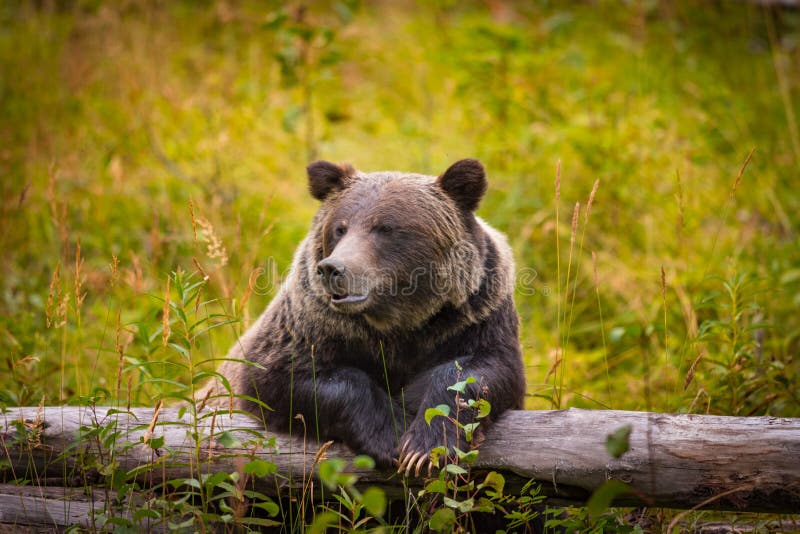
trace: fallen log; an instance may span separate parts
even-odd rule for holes
[[[560,503],[581,504],[608,479],[624,481],[632,490],[615,498],[614,505],[689,509],[702,504],[703,508],[734,511],[796,513],[800,508],[800,419],[765,417],[732,417],[570,409],[559,411],[513,411],[500,418],[484,438],[474,470],[500,472],[506,477],[508,489],[533,478],[541,482],[545,493]],[[197,477],[199,473],[242,471],[243,464],[255,458],[274,463],[276,472],[251,482],[264,494],[283,495],[294,488],[309,488],[310,475],[318,468],[321,457],[336,457],[351,461],[354,455],[344,446],[332,444],[320,456],[316,440],[266,434],[260,422],[245,414],[203,411],[194,419],[186,410],[137,408],[128,411],[105,407],[73,407],[9,408],[0,416],[0,447],[5,481],[35,487],[102,487],[111,475],[103,466],[111,465],[146,489],[168,481]],[[369,468],[350,467],[362,486],[376,485],[395,497],[420,486],[423,481]],[[629,450],[619,458],[610,457],[605,445],[607,435],[630,424]],[[0,519],[9,516],[5,509],[15,500],[0,499]],[[28,489],[25,498],[35,500],[37,493]],[[7,484],[0,495],[14,493]],[[302,421],[296,421],[297,433],[302,434]]]

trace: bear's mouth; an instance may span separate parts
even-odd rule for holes
[[[357,303],[365,301],[369,295],[369,293],[359,295],[355,294],[342,293],[340,294],[331,294],[331,302],[334,304],[340,304]]]

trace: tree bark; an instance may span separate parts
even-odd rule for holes
[[[765,417],[732,417],[570,409],[559,411],[513,411],[502,416],[485,436],[474,471],[499,471],[506,477],[508,490],[534,477],[557,503],[581,504],[608,479],[627,482],[632,492],[618,496],[614,504],[687,509],[697,507],[736,511],[792,513],[800,511],[800,419]],[[189,414],[172,407],[159,410],[155,420],[153,408],[135,408],[128,412],[102,407],[72,407],[10,408],[0,415],[0,458],[6,483],[26,483],[29,487],[19,491],[8,485],[0,486],[0,523],[27,510],[72,521],[71,510],[83,516],[110,491],[95,495],[91,488],[104,487],[112,463],[145,488],[170,480],[198,477],[198,473],[239,471],[250,459],[262,459],[276,464],[276,473],[251,482],[263,493],[282,496],[296,488],[306,488],[322,457],[337,457],[352,461],[353,455],[344,445],[332,444],[318,457],[320,447],[315,439],[266,434],[260,422],[247,415],[202,411],[195,426]],[[387,472],[351,467],[361,486],[378,485],[393,497],[421,486],[424,481]],[[607,436],[625,425],[631,425],[630,450],[615,460],[604,447]],[[56,500],[78,503],[54,514],[41,504]],[[302,435],[303,421],[297,420],[297,434]],[[43,493],[38,488],[59,494]]]

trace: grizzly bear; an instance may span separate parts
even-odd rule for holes
[[[307,167],[310,193],[321,202],[309,233],[296,252],[290,273],[267,309],[235,345],[219,369],[236,397],[235,406],[261,416],[269,430],[287,431],[295,414],[302,414],[308,429],[323,438],[342,441],[356,452],[369,455],[383,468],[395,462],[408,472],[425,464],[430,449],[442,445],[467,450],[469,445],[453,423],[437,417],[429,425],[424,418],[425,409],[446,403],[463,423],[473,416],[462,400],[482,398],[491,402],[491,415],[480,424],[484,427],[507,409],[522,408],[525,391],[524,371],[518,334],[518,319],[513,301],[513,259],[505,237],[474,214],[488,186],[483,166],[475,159],[458,160],[439,177],[393,172],[362,173],[351,167],[318,160]],[[474,376],[457,408],[455,393],[447,387]],[[206,393],[219,401],[230,393],[217,380]],[[240,357],[259,365],[241,365]]]

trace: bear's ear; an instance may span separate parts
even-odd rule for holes
[[[487,182],[484,167],[477,159],[463,159],[453,164],[437,179],[437,183],[456,203],[461,208],[468,211],[474,211],[478,206],[482,197],[487,189]]]
[[[340,190],[345,188],[347,179],[351,177],[354,171],[350,165],[340,166],[327,161],[320,160],[312,163],[307,166],[307,172],[309,180],[309,189],[312,196],[319,200],[324,200],[331,192]]]

